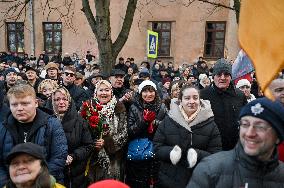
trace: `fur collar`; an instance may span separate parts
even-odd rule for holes
[[[171,106],[171,108],[168,114],[171,119],[172,119],[179,124],[190,131],[192,126],[197,125],[207,120],[212,117],[214,117],[210,102],[211,101],[200,99],[201,109],[200,111],[195,118],[195,119],[188,124],[185,120],[183,116],[180,111],[179,107],[179,103],[181,103],[176,99],[172,99]]]

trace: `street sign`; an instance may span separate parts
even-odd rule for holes
[[[152,32],[154,31],[147,30],[147,57],[150,58],[157,58],[158,48],[158,33],[156,32]]]

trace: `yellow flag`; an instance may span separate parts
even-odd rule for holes
[[[252,61],[254,65],[258,82],[267,97],[273,98],[271,93],[269,89],[267,88],[272,80],[277,76],[280,70],[284,68],[284,0],[241,0],[241,6],[239,28],[239,41],[241,46],[248,55]]]

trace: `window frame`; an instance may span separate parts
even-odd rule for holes
[[[61,38],[60,47],[59,51],[62,51],[62,47],[63,41],[62,43],[63,38],[62,35],[63,37],[63,33],[62,26],[63,28],[62,22],[44,22],[42,23],[43,31],[43,36],[44,50],[47,54],[52,55],[56,55],[58,53],[58,49],[57,49],[54,47],[59,45],[56,45],[55,38],[55,32],[60,32],[61,34]],[[46,38],[47,40],[46,34],[47,32],[51,32],[52,34],[52,40],[51,42],[52,50],[50,53],[47,49],[47,45],[48,47],[47,43]],[[48,24],[52,24],[52,29],[46,29],[46,25]],[[61,25],[61,29],[55,29],[55,24],[59,24]]]
[[[203,55],[205,58],[212,59],[224,58],[225,47],[226,33],[226,21],[206,21],[205,30],[205,38],[204,47],[204,51]],[[221,56],[217,56],[215,50],[216,45],[216,41],[219,41],[222,40],[223,50],[222,49],[222,54]],[[212,29],[208,29],[208,25],[209,23],[214,24],[224,24],[224,29],[215,29],[217,28]],[[224,36],[223,39],[219,38],[216,39],[216,33],[219,32],[223,32]],[[212,41],[211,43],[207,43],[208,35],[209,32],[212,32]],[[206,54],[206,47],[207,45],[211,45],[211,51],[210,55]]]
[[[158,57],[171,57],[171,43],[172,27],[172,21],[152,21],[151,23],[152,29],[153,31],[158,33]],[[167,45],[165,46],[162,41],[163,34],[162,36],[163,31],[164,32],[169,32],[169,45]],[[162,47],[167,47],[167,49],[168,53],[164,54],[161,55],[161,50],[160,48]],[[160,24],[158,23],[162,24],[161,27],[161,29],[154,29],[154,25],[155,23]],[[163,29],[163,24],[169,24],[170,28],[168,29]]]
[[[17,33],[22,33],[23,35],[23,40],[24,41],[25,40],[24,31],[24,22],[6,22],[7,36],[6,34],[7,47],[7,51],[12,52],[10,53],[24,54],[25,52],[25,43],[23,41],[23,43],[23,47],[22,51],[19,51],[19,41],[20,41],[18,37]],[[10,47],[10,42],[9,37],[11,33],[15,33],[15,39],[16,51],[12,51]],[[10,24],[15,24],[15,30],[10,30],[9,27]],[[20,30],[19,27],[17,25],[21,25]]]

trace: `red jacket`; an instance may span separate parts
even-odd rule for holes
[[[282,142],[282,143],[278,145],[278,150],[279,160],[284,162],[284,142]]]

